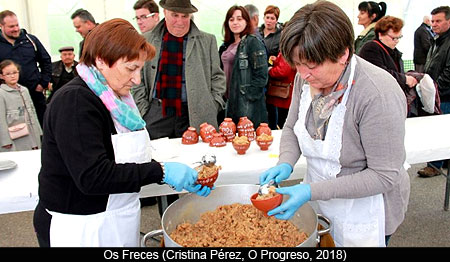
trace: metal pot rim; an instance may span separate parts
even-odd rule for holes
[[[317,244],[320,240],[320,236],[330,232],[331,228],[331,221],[327,218],[322,215],[316,213],[314,209],[307,203],[297,211],[295,216],[300,217],[300,212],[314,212],[311,214],[307,214],[311,217],[315,217],[315,221],[313,223],[314,228],[312,229],[312,233],[309,233],[308,239],[297,247],[301,246],[306,242],[312,241],[311,238],[315,238],[314,243]],[[177,214],[177,212],[171,209],[175,208],[183,202],[191,202],[197,200],[207,200],[211,195],[206,198],[200,197],[194,194],[189,193],[171,204],[167,208],[164,212],[161,221],[161,225],[162,229],[159,229],[163,232],[166,244],[167,245],[168,240],[172,241],[175,245],[181,246],[172,239],[167,229],[168,220],[170,225],[172,222],[169,216],[173,213]],[[216,189],[211,192],[211,194],[220,194],[220,192],[230,190],[231,188],[239,191],[239,192],[251,189],[250,192],[257,192],[259,185],[245,184],[233,184],[231,185],[227,185],[217,186]],[[142,245],[145,246],[145,243],[148,238],[147,235],[153,236],[156,232],[157,235],[159,230],[148,232],[142,240]],[[323,229],[318,231],[317,227],[320,219],[328,226]],[[241,202],[237,201],[236,203],[251,204],[250,199],[251,193],[248,197],[248,203],[243,198]],[[216,205],[210,210],[214,210],[220,205],[226,205],[229,203],[224,203],[222,204]],[[301,228],[298,224],[294,223],[297,227]],[[181,206],[186,207],[186,204]],[[199,207],[194,205],[193,207]],[[201,212],[198,216],[204,212]],[[200,213],[198,212],[192,212],[195,213]],[[178,214],[182,211],[182,209]]]

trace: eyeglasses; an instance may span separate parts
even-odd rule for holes
[[[133,18],[133,19],[137,21],[141,20],[145,20],[150,17],[154,16],[156,13],[151,13],[147,15],[142,15],[138,17],[137,16]]]
[[[16,72],[6,73],[7,74],[2,74],[3,76],[12,77],[19,74],[19,73],[17,70]]]
[[[401,35],[397,37],[392,37],[391,35],[387,34],[385,35],[389,36],[393,41],[398,41],[404,36],[402,35]]]

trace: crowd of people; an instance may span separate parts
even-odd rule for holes
[[[268,213],[280,219],[289,219],[302,204],[316,200],[321,212],[333,220],[333,238],[338,246],[385,246],[404,218],[409,197],[409,178],[405,170],[404,125],[406,117],[450,113],[450,7],[442,6],[431,10],[431,20],[427,15],[414,35],[414,72],[405,72],[401,53],[396,47],[402,37],[403,20],[386,14],[387,4],[368,1],[359,3],[358,23],[365,28],[356,38],[350,19],[338,6],[326,1],[305,5],[285,24],[279,22],[280,10],[276,5],[266,6],[261,27],[258,10],[254,5],[230,6],[223,21],[224,42],[218,47],[215,36],[198,29],[192,15],[199,10],[189,1],[160,0],[164,15],[161,20],[159,6],[152,0],[138,0],[133,7],[140,33],[126,20],[117,18],[99,24],[87,10],[79,9],[71,15],[75,30],[84,38],[80,43],[80,62],[75,61],[74,47],[60,47],[61,60],[52,63],[49,55],[37,37],[20,28],[17,16],[10,10],[0,11],[0,110],[0,152],[42,149],[42,167],[39,176],[39,203],[35,210],[34,222],[40,246],[82,245],[93,246],[115,246],[138,245],[139,227],[139,189],[150,183],[166,183],[177,191],[186,190],[206,197],[212,189],[195,184],[197,172],[185,164],[172,162],[159,163],[151,159],[150,140],[164,137],[179,138],[189,126],[199,129],[200,124],[207,122],[217,128],[226,116],[236,123],[245,115],[255,124],[268,123],[271,129],[282,129],[279,163],[260,176],[260,184],[273,180],[278,183],[288,178],[301,154],[308,159],[308,167],[304,182],[298,185],[277,189],[278,193],[290,195],[289,200]],[[427,73],[435,82],[438,95],[435,112],[425,112],[415,87]],[[425,177],[437,176],[445,161],[432,162],[418,173]],[[43,93],[47,90],[52,91],[47,100]],[[179,197],[174,195],[168,199],[169,204]],[[70,227],[71,238],[64,237]],[[348,233],[349,227],[358,229]]]

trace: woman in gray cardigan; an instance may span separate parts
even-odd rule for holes
[[[351,22],[339,7],[329,2],[321,1],[304,7],[297,12],[285,28],[281,41],[281,50],[287,61],[297,69],[294,91],[288,117],[282,132],[279,164],[263,173],[260,178],[261,185],[273,180],[278,183],[287,178],[292,172],[292,168],[302,154],[307,158],[307,171],[303,184],[276,189],[278,193],[290,195],[289,200],[267,213],[281,219],[288,219],[294,215],[298,208],[308,201],[313,201],[319,212],[331,219],[333,224],[332,235],[337,246],[385,246],[388,239],[403,221],[409,198],[409,178],[403,166],[405,159],[404,137],[405,133],[406,103],[404,95],[395,80],[388,73],[353,54],[353,31]]]

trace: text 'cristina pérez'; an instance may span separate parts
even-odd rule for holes
[[[304,260],[311,261],[331,259],[335,261],[346,261],[346,250],[310,250],[302,251],[291,249],[280,250],[272,249],[227,249],[187,249],[183,248],[175,249],[170,249],[160,248],[158,249],[125,249],[121,250],[111,249],[104,250],[104,260],[157,260],[161,261],[184,260],[203,261],[218,260],[235,260],[239,261],[272,260],[283,262],[293,260]]]

